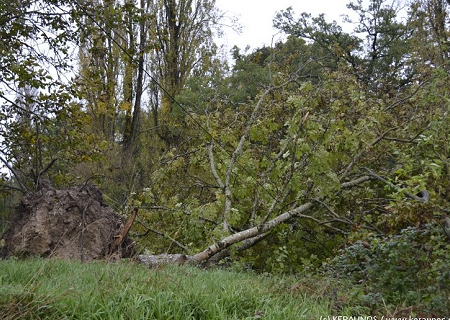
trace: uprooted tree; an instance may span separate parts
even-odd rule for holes
[[[56,190],[48,184],[42,187],[39,191],[27,193],[16,207],[16,215],[10,222],[9,229],[0,237],[3,243],[0,254],[1,258],[38,256],[45,257],[54,257],[68,259],[78,259],[82,262],[97,259],[113,259],[131,257],[135,255],[135,244],[127,235],[129,228],[124,219],[118,215],[104,203],[102,194],[95,186],[87,184],[63,190]],[[136,215],[136,209],[131,217]]]
[[[220,259],[226,256],[239,256],[261,268],[291,270],[316,254],[319,261],[335,253],[335,249],[344,241],[364,238],[374,234],[394,233],[406,227],[431,222],[441,223],[445,215],[447,178],[449,170],[447,133],[448,111],[447,65],[441,59],[447,47],[437,40],[429,42],[424,35],[433,28],[423,17],[432,14],[429,7],[416,3],[406,23],[397,18],[399,7],[386,5],[385,1],[372,1],[367,9],[359,2],[350,7],[359,14],[356,31],[363,37],[350,36],[335,23],[327,23],[323,16],[316,18],[304,14],[297,21],[290,10],[277,16],[276,25],[291,35],[287,41],[273,48],[263,48],[245,56],[234,51],[236,61],[232,74],[221,82],[212,76],[202,86],[193,81],[179,98],[187,105],[195,105],[195,112],[185,118],[192,129],[185,132],[190,144],[168,151],[135,201],[143,205],[146,223],[171,235],[178,243],[167,238],[156,251],[166,248],[193,254],[197,260]],[[260,83],[259,91],[245,85]],[[444,37],[440,33],[429,33],[430,37]]]
[[[397,8],[381,0],[373,0],[366,9],[360,1],[350,6],[358,15],[355,34],[348,34],[336,23],[328,23],[323,16],[314,18],[304,13],[297,20],[291,10],[278,14],[274,23],[290,37],[273,48],[261,48],[249,54],[233,49],[234,67],[230,70],[209,56],[200,67],[189,55],[190,50],[176,51],[194,64],[186,70],[176,88],[162,96],[163,88],[159,87],[147,111],[146,91],[134,96],[133,88],[158,87],[144,75],[144,67],[161,71],[174,69],[161,64],[166,49],[175,45],[165,33],[178,28],[177,22],[166,32],[161,24],[159,37],[145,37],[145,18],[161,20],[152,15],[150,2],[98,1],[98,6],[74,8],[70,15],[83,29],[84,63],[76,81],[68,88],[48,80],[49,74],[37,68],[36,63],[46,59],[33,51],[30,59],[19,55],[21,46],[26,48],[26,38],[35,36],[37,28],[24,28],[14,17],[43,12],[56,3],[40,1],[47,6],[38,11],[14,10],[4,17],[8,23],[2,34],[4,38],[17,36],[15,44],[1,58],[3,74],[16,75],[1,78],[11,92],[0,90],[2,101],[1,133],[4,137],[0,160],[13,173],[11,178],[5,176],[4,190],[35,191],[44,176],[49,176],[56,187],[95,181],[118,212],[136,206],[140,207],[139,216],[130,231],[139,244],[153,252],[170,252],[188,254],[198,261],[217,261],[225,257],[240,257],[254,266],[270,270],[292,271],[308,261],[317,265],[335,252],[341,244],[375,234],[395,233],[405,227],[445,219],[448,212],[449,162],[448,46],[447,5],[441,1],[413,1],[406,20],[397,19]],[[126,130],[131,118],[133,104],[139,113],[132,153],[122,153],[127,140]],[[52,25],[67,28],[57,39],[69,41],[77,33],[68,26],[56,23]],[[159,126],[160,116],[169,117],[170,131]],[[181,11],[187,2],[170,1],[170,8]],[[67,13],[57,10],[57,14],[46,13],[42,18],[56,19]],[[146,48],[137,48],[138,36],[145,38]],[[55,48],[65,49],[64,43],[54,40]],[[213,5],[213,1],[196,1],[200,5]],[[121,31],[117,26],[129,26],[125,34]],[[160,105],[171,106],[165,114]],[[209,41],[204,48],[215,48]],[[199,34],[210,35],[209,29]],[[161,73],[155,80],[165,79]]]
[[[190,188],[181,185],[175,196],[164,201],[172,202],[172,207],[157,205],[148,206],[154,212],[163,211],[195,221],[190,227],[178,232],[178,239],[192,239],[192,234],[210,238],[214,243],[193,256],[197,261],[218,260],[230,254],[229,248],[237,243],[237,253],[250,248],[266,238],[275,237],[282,233],[291,247],[285,250],[294,250],[303,244],[294,234],[302,234],[302,223],[312,229],[319,228],[334,236],[347,234],[351,229],[365,229],[369,232],[376,232],[393,217],[386,217],[386,221],[371,221],[360,212],[364,210],[394,210],[395,206],[388,202],[396,200],[416,208],[427,206],[428,194],[421,191],[427,188],[428,168],[410,159],[411,171],[421,169],[418,177],[403,176],[404,182],[399,179],[400,162],[416,151],[424,132],[436,129],[435,117],[446,118],[443,110],[437,109],[419,114],[414,106],[429,88],[411,87],[405,95],[382,101],[373,99],[358,82],[355,76],[341,68],[335,72],[331,72],[319,86],[310,82],[295,85],[298,75],[307,65],[306,63],[286,80],[277,79],[279,84],[271,86],[242,108],[231,106],[218,110],[205,109],[205,115],[198,115],[207,125],[208,133],[204,138],[209,142],[199,144],[185,157],[174,156],[168,161],[171,165],[158,171],[156,177],[167,180],[172,174],[174,179],[181,179],[174,170],[183,169],[183,174],[192,178]],[[146,190],[141,201],[154,202],[164,195],[158,189]],[[233,111],[235,121],[227,124],[224,115]],[[198,193],[191,192],[196,184]],[[289,86],[295,86],[294,94]],[[404,154],[398,157],[400,149]],[[191,191],[183,194],[183,189]]]

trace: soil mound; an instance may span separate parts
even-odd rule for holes
[[[132,257],[135,253],[133,241],[127,236],[120,240],[119,246],[114,246],[124,227],[125,220],[104,203],[101,191],[93,185],[84,185],[62,190],[57,190],[51,187],[47,187],[35,193],[27,193],[16,208],[16,215],[9,228],[2,237],[4,245],[0,253],[3,258],[14,256],[26,256],[58,257],[65,259],[78,259],[82,261],[112,257]]]

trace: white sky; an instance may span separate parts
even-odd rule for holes
[[[294,0],[216,0],[216,6],[221,10],[227,13],[226,16],[236,16],[242,27],[242,33],[238,34],[229,28],[224,28],[225,36],[223,39],[219,39],[218,43],[226,45],[230,49],[235,45],[242,49],[249,45],[251,50],[265,45],[269,46],[280,40],[280,34],[276,35],[277,30],[272,27],[272,21],[276,13],[289,7],[291,5],[297,18],[303,12],[311,13],[314,17],[324,12],[327,21],[331,21],[335,20],[342,26],[342,20],[341,15],[352,13],[345,6],[351,0],[308,0],[310,1]],[[352,28],[345,30],[350,33]]]

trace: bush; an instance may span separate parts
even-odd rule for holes
[[[389,305],[405,305],[419,313],[424,312],[429,315],[433,313],[442,316],[450,310],[450,245],[448,239],[439,225],[428,224],[420,227],[409,227],[402,230],[399,234],[385,237],[376,236],[364,242],[360,241],[348,247],[344,250],[328,264],[327,269],[333,277],[337,277],[349,279],[356,284],[363,285],[364,293],[360,294],[359,299],[373,307],[381,303]]]

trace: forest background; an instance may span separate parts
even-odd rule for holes
[[[450,167],[449,112],[450,1],[438,0],[411,0],[404,6],[388,0],[355,1],[347,5],[355,14],[353,33],[346,32],[335,22],[327,22],[324,15],[296,14],[290,9],[276,13],[273,25],[285,34],[287,40],[249,52],[232,49],[233,64],[221,58],[214,40],[224,18],[213,0],[114,0],[94,1],[25,0],[0,3],[0,100],[0,133],[2,137],[0,160],[8,173],[2,170],[0,221],[3,232],[14,212],[11,208],[22,194],[40,189],[47,182],[58,188],[93,182],[102,190],[109,205],[125,216],[135,207],[141,208],[131,233],[141,249],[153,253],[169,252],[191,254],[199,261],[235,263],[261,272],[284,273],[323,273],[365,285],[363,292],[354,293],[370,304],[383,302],[425,306],[431,310],[449,310]]]

